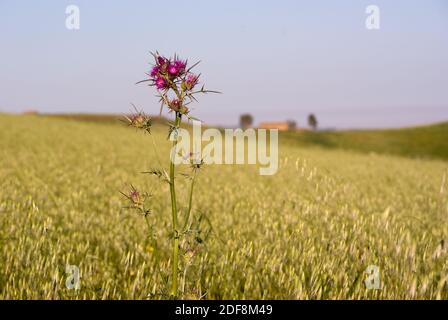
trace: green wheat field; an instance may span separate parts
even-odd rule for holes
[[[182,242],[179,286],[181,299],[448,299],[448,131],[448,124],[417,130],[332,133],[280,133],[279,170],[274,176],[259,176],[257,166],[241,165],[206,165],[199,173],[193,214],[201,220],[204,231],[200,236],[198,250],[188,251],[188,242]],[[171,245],[168,232],[171,222],[169,187],[156,177],[140,173],[156,167],[156,160],[149,136],[111,121],[83,121],[69,118],[0,114],[0,299],[165,299],[169,288]],[[155,225],[153,237],[149,237],[144,218],[124,208],[126,199],[119,193],[131,184],[152,194],[150,219]],[[67,264],[80,267],[80,290],[67,288]],[[366,288],[367,268],[372,265],[379,267],[380,289]],[[181,204],[185,204],[188,181],[181,175],[190,168],[181,167],[176,181]],[[156,124],[153,134],[158,140],[166,140],[166,128]],[[160,155],[168,155],[168,141],[161,148]]]

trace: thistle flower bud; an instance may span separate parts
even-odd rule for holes
[[[168,59],[162,56],[157,56],[157,63],[160,65],[165,65],[168,61]]]
[[[141,198],[140,193],[136,190],[135,189],[131,191],[128,196],[130,200],[133,204],[137,205],[141,204]]]
[[[182,106],[179,111],[179,113],[184,114],[184,115],[189,113],[189,109],[185,106]]]
[[[133,114],[126,118],[128,122],[128,125],[136,128],[137,129],[141,129],[146,130],[149,134],[151,131],[152,122],[151,117],[142,112],[138,112],[134,114]]]
[[[129,201],[131,203],[131,207],[138,208],[142,206],[144,201],[144,198],[140,193],[135,187],[131,185],[131,189],[126,193],[122,193]]]
[[[168,107],[172,110],[176,112],[180,111],[180,110],[182,106],[182,102],[178,99],[174,99],[172,100],[168,103]]]
[[[169,109],[170,109],[173,111],[178,112],[182,114],[186,114],[190,111],[189,110],[186,106],[183,105],[181,100],[177,99],[172,99],[168,104]]]
[[[192,90],[194,87],[198,82],[199,78],[197,75],[190,73],[189,73],[184,80],[183,80],[181,85],[183,90],[186,91]]]
[[[147,215],[151,213],[150,209],[145,208],[145,202],[150,195],[146,193],[140,193],[132,184],[130,190],[126,193],[121,192],[124,197],[129,201],[130,205],[124,208],[131,209],[135,209],[141,213],[142,214]]]

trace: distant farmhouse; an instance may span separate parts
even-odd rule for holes
[[[25,110],[23,113],[23,114],[28,115],[38,115],[39,113],[38,111],[33,109],[28,109],[30,110]]]
[[[262,122],[259,124],[259,128],[264,129],[277,129],[280,131],[295,130],[297,129],[297,125],[295,121],[285,121],[283,122]]]

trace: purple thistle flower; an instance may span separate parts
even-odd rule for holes
[[[156,65],[156,66],[153,67],[150,73],[150,76],[154,78],[158,75],[160,71],[160,67]]]
[[[180,60],[175,60],[174,62],[170,63],[169,64],[167,70],[169,74],[173,76],[177,76],[183,72],[184,72],[186,65],[186,64],[184,61]]]
[[[167,63],[168,61],[168,59],[164,57],[160,56],[158,56],[157,59],[157,61],[159,65],[163,65]]]
[[[179,73],[179,69],[173,64],[170,64],[167,69],[169,74],[175,76]]]
[[[173,63],[181,70],[185,69],[186,65],[186,62],[181,60],[177,60]]]
[[[167,86],[167,82],[163,77],[159,76],[157,76],[155,80],[155,84],[157,89],[165,89]]]

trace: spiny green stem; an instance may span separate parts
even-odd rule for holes
[[[162,165],[160,159],[158,152],[158,148],[153,135],[151,134],[152,143],[153,147],[156,157],[157,160],[159,165],[164,172],[165,172],[165,170]]]
[[[177,149],[178,129],[180,125],[181,121],[181,114],[176,112],[175,129],[174,133],[176,138],[173,141],[173,153],[170,160],[170,184],[171,204],[172,210],[173,232],[173,236],[172,263],[172,280],[171,295],[176,298],[178,289],[178,266],[179,244],[178,220],[177,213],[177,205],[175,187],[175,166],[174,161]]]
[[[183,227],[183,230],[185,233],[188,227],[189,220],[192,208],[193,193],[196,176],[197,173],[196,170],[194,170],[190,188],[189,199],[189,204]]]

